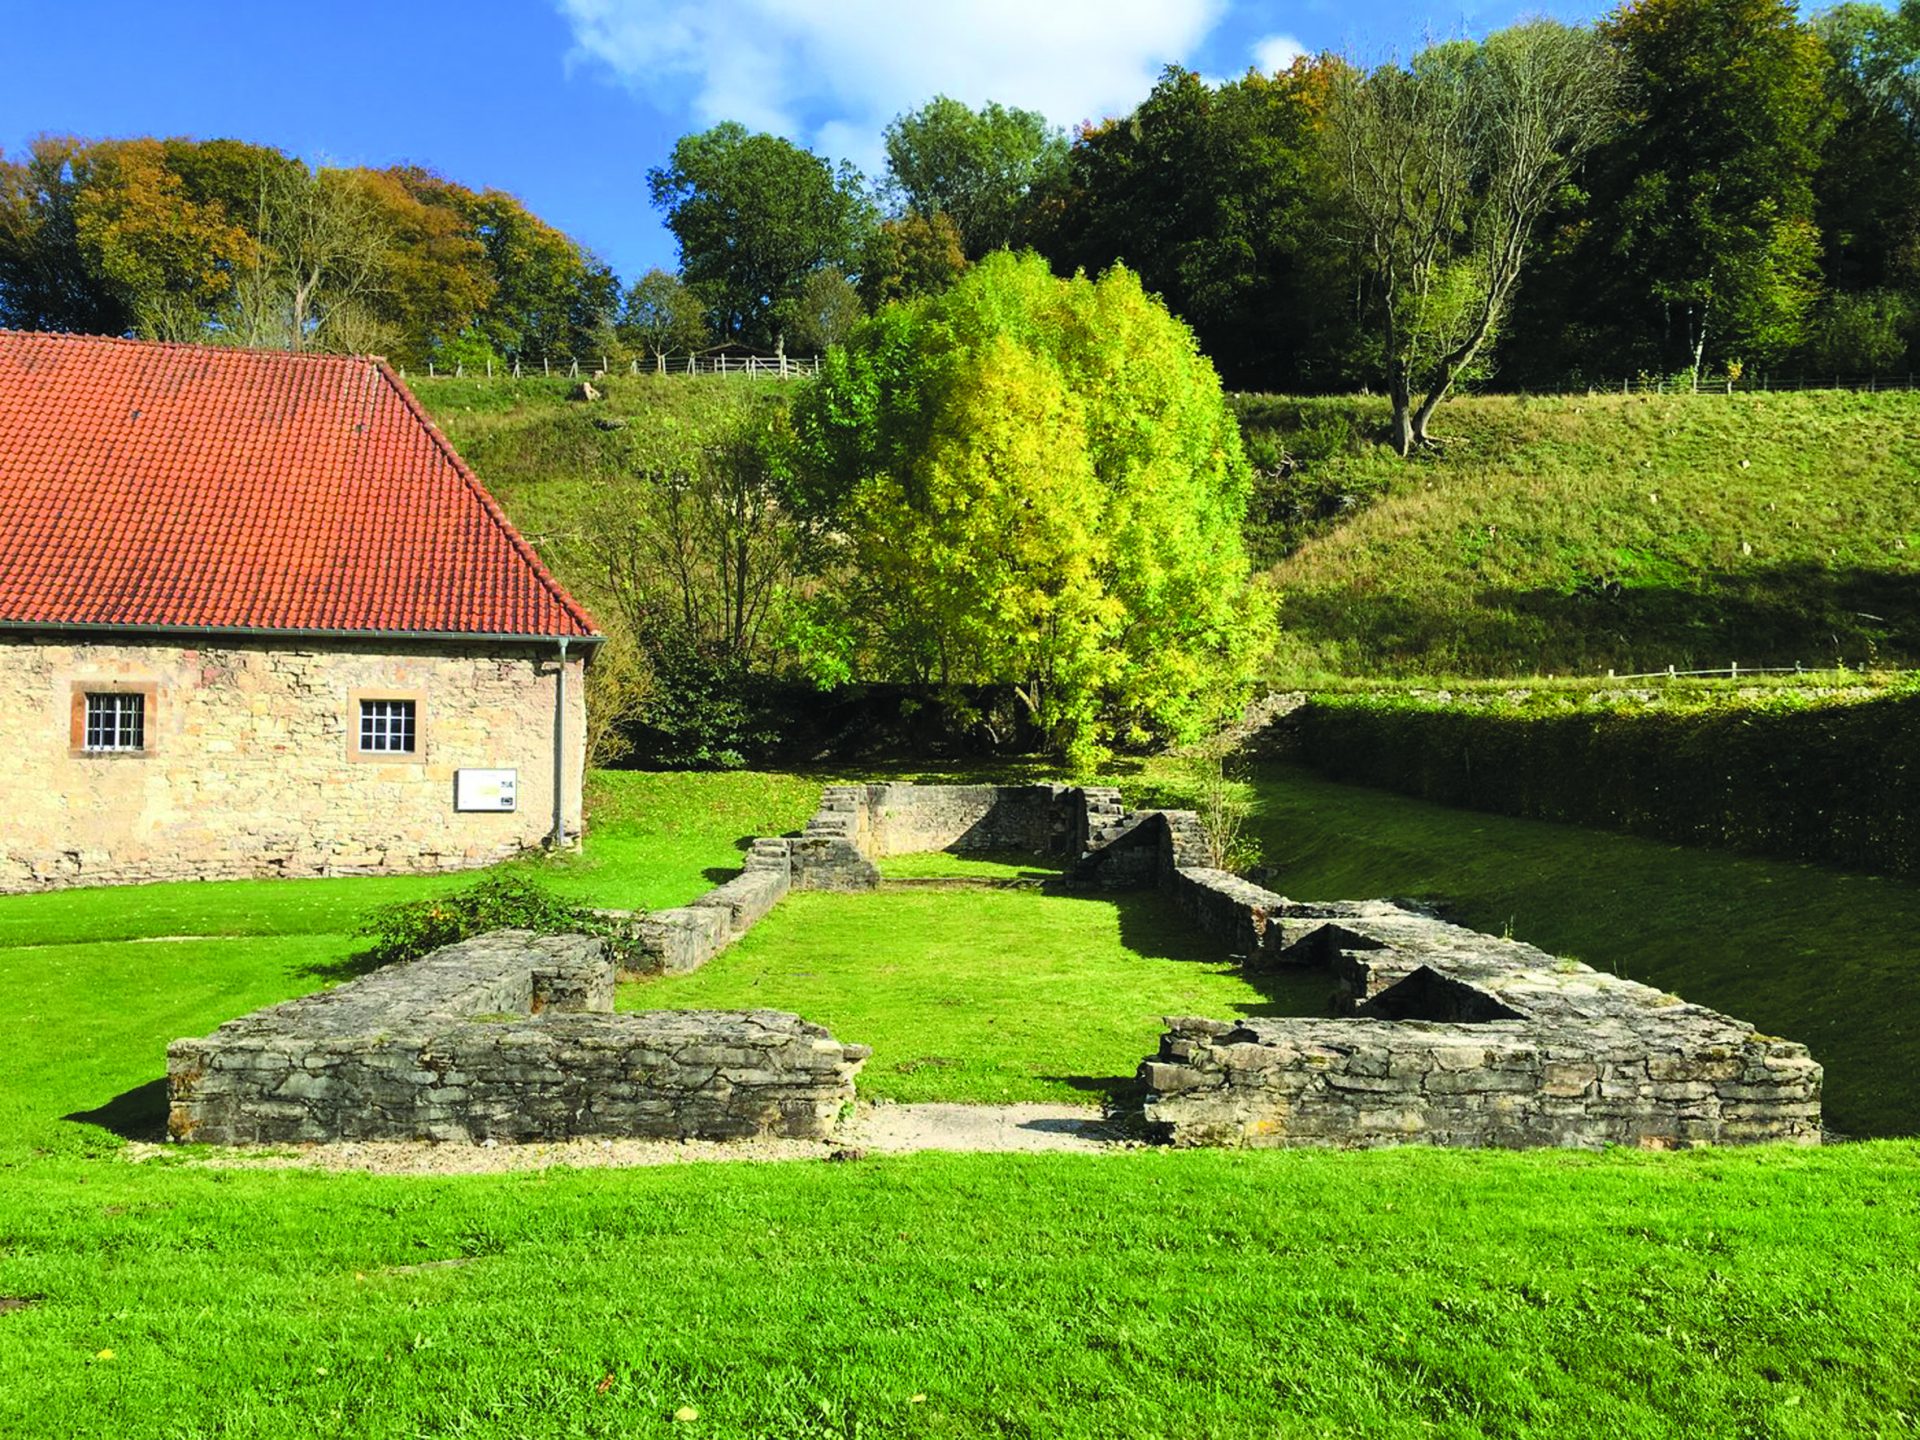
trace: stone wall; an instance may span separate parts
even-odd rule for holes
[[[8,805],[0,816],[0,892],[113,882],[446,870],[485,864],[542,842],[552,830],[556,653],[526,646],[384,642],[378,651],[319,641],[180,644],[83,644],[47,637],[0,637],[0,742],[9,763]],[[144,754],[71,754],[72,696],[90,686],[150,686]],[[351,754],[359,695],[416,699],[420,744],[418,760],[369,759]],[[517,769],[519,801],[513,813],[455,812],[454,772],[464,767]],[[567,678],[565,826],[578,834],[585,731],[583,669],[576,649]]]
[[[932,852],[1019,852],[1042,856],[1065,856],[1076,838],[1076,791],[1064,785],[1044,784],[1014,786],[884,783],[853,787],[861,792],[863,850],[871,857]]]
[[[1117,888],[1156,884],[1162,864],[1191,859],[1196,822],[1183,812],[1125,813],[1116,790],[1045,784],[1017,786],[926,785],[892,782],[825,787],[818,809],[798,836],[753,839],[741,874],[683,907],[656,911],[635,921],[635,929],[646,968],[671,975],[704,965],[776,906],[789,890],[868,891],[880,885],[877,856],[934,851],[1018,851],[1062,858],[1078,856],[1090,846],[1105,848],[1122,838],[1139,852],[1110,867],[1101,882]]]
[[[839,1044],[826,1030],[785,1012],[663,1011],[613,1014],[613,967],[597,939],[500,931],[232,1021],[205,1038],[177,1040],[168,1051],[169,1133],[176,1140],[229,1144],[381,1140],[549,1141],[598,1137],[686,1138],[826,1137],[853,1093],[854,1076],[870,1053],[864,1046]]]
[[[1522,944],[1473,932],[1381,902],[1335,906],[1295,905],[1267,892],[1238,895],[1205,872],[1182,875],[1189,903],[1202,905],[1210,927],[1270,963],[1326,964],[1337,987],[1334,1019],[1171,1020],[1157,1055],[1140,1068],[1149,1127],[1174,1145],[1367,1146],[1407,1143],[1497,1147],[1630,1145],[1651,1148],[1772,1141],[1818,1144],[1822,1071],[1802,1045],[1759,1034],[1739,1020]]]

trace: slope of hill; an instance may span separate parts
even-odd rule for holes
[[[1374,397],[1236,398],[1250,452],[1266,474],[1250,526],[1275,588],[1284,632],[1276,677],[1511,676],[1722,666],[1920,666],[1920,394],[1792,394],[1461,398],[1440,412],[1440,451],[1403,463],[1366,437],[1382,423],[1385,404]],[[567,380],[415,380],[419,397],[565,580],[593,605],[600,587],[578,523],[597,477],[620,473],[645,426],[690,423],[709,387],[783,384],[735,377],[610,377],[598,402],[570,401]]]
[[[1290,675],[1521,675],[1728,665],[1920,665],[1920,394],[1821,394],[1464,398],[1438,417],[1439,452],[1406,463],[1358,437],[1385,417],[1379,400],[1241,397],[1238,406],[1251,451],[1268,467],[1265,511],[1251,521],[1281,555],[1271,567],[1284,633],[1278,669]]]
[[[751,386],[782,394],[785,381],[734,376],[611,376],[592,382],[603,398],[589,402],[571,399],[580,382],[558,378],[427,378],[414,375],[407,380],[421,402],[560,578],[591,608],[603,610],[603,581],[587,550],[582,524],[597,482],[629,471],[635,462],[635,447],[650,425],[696,424],[698,412],[718,387],[732,393]]]

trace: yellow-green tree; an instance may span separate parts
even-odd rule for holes
[[[1094,763],[1115,742],[1194,738],[1237,706],[1265,651],[1270,611],[1253,588],[1240,531],[1251,478],[1215,372],[1185,328],[1119,266],[1098,279],[1057,280],[1038,257],[988,256],[944,293],[893,306],[862,323],[796,402],[799,507],[829,519],[846,541],[842,582],[803,611],[799,628],[825,677],[1012,686],[1057,751],[1079,766]]]

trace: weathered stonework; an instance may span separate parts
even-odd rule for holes
[[[1042,856],[1066,856],[1077,838],[1076,805],[1078,791],[1064,785],[1038,784],[1017,786],[921,784],[894,782],[852,787],[862,815],[860,841],[864,853],[874,857],[937,851],[970,852],[1022,852]]]
[[[1027,851],[1061,858],[1079,854],[1089,841],[1089,814],[1118,822],[1124,814],[1116,791],[1087,791],[1060,785],[994,786],[923,785],[898,783],[826,786],[818,809],[798,836],[752,840],[742,874],[696,899],[689,906],[657,911],[637,922],[639,948],[652,970],[680,974],[706,963],[771,910],[790,889],[858,892],[876,889],[880,880],[877,857],[929,851]],[[1141,834],[1154,845],[1161,845],[1160,832],[1149,827]],[[702,912],[716,909],[726,912],[724,924]],[[1108,837],[1096,828],[1094,841],[1105,845]],[[1158,862],[1156,849],[1141,874]]]
[[[1325,967],[1341,1019],[1172,1020],[1158,1054],[1140,1067],[1147,1123],[1173,1145],[1242,1145],[1673,1146],[1770,1140],[1818,1144],[1821,1070],[1801,1045],[1757,1035],[1745,1023],[1532,948],[1463,929],[1385,900],[1304,906],[1207,863],[1207,836],[1198,816],[1186,811],[1128,811],[1112,788],[880,785],[830,787],[800,837],[754,841],[743,874],[681,910],[658,912],[641,923],[658,967],[673,972],[701,965],[771,909],[789,889],[870,890],[878,884],[877,856],[932,850],[1017,850],[1072,858],[1067,883],[1110,890],[1156,887],[1250,972],[1297,966]]]
[[[1269,963],[1326,964],[1337,984],[1337,1019],[1171,1020],[1157,1056],[1140,1067],[1149,1127],[1174,1145],[1371,1146],[1406,1143],[1485,1147],[1633,1145],[1648,1148],[1772,1141],[1818,1144],[1822,1071],[1802,1045],[1757,1034],[1744,1022],[1518,943],[1487,936],[1380,902],[1337,906],[1294,905],[1268,892],[1237,893],[1211,872],[1187,872],[1179,880],[1216,932],[1226,934]]]
[[[84,643],[24,632],[0,638],[0,743],[9,762],[8,804],[0,820],[0,892],[131,881],[449,870],[486,864],[542,842],[552,830],[557,655],[553,650],[493,643],[283,640],[203,644]],[[79,754],[69,744],[74,694],[89,686],[150,686],[144,754]],[[418,759],[359,757],[350,748],[360,695],[413,696],[418,708]],[[568,662],[564,824],[578,834],[584,745],[583,671],[577,648]],[[454,771],[464,767],[517,769],[519,798],[514,812],[461,812],[454,809]]]
[[[223,1144],[380,1140],[548,1141],[587,1137],[736,1139],[760,1136],[823,1138],[831,1131],[869,1049],[837,1042],[825,1029],[783,1012],[666,1011],[612,1014],[614,971],[601,943],[591,938],[500,931],[229,1022],[206,1038],[177,1040],[168,1050],[169,1132],[173,1139]]]

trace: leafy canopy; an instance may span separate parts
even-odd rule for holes
[[[789,325],[808,276],[830,265],[850,266],[873,217],[858,174],[843,164],[837,173],[825,160],[774,135],[752,133],[731,121],[678,140],[667,165],[649,171],[650,194],[680,246],[682,278],[705,300],[712,330],[722,337],[755,345],[770,346]]]
[[[1077,764],[1094,763],[1114,739],[1194,738],[1236,704],[1266,648],[1268,618],[1251,587],[1241,531],[1251,477],[1216,375],[1187,330],[1122,267],[1095,279],[1056,280],[1037,256],[991,255],[942,293],[892,306],[861,324],[796,401],[797,503],[832,520],[845,543],[845,582],[804,610],[805,641],[820,677],[1012,686],[1058,751]]]
[[[1662,369],[1701,368],[1710,360],[1774,361],[1798,344],[1820,281],[1813,181],[1835,108],[1824,87],[1829,59],[1817,36],[1800,22],[1792,0],[1643,0],[1616,12],[1601,25],[1601,34],[1622,56],[1631,86],[1628,122],[1606,153],[1596,181],[1600,219],[1586,237],[1595,247],[1593,301],[1640,328],[1641,353]]]
[[[1030,189],[1062,165],[1067,148],[1064,136],[1037,113],[988,102],[977,111],[943,94],[889,124],[884,140],[890,181],[908,213],[927,218],[944,213],[957,226],[965,254],[974,259],[1011,241],[1020,204]]]

